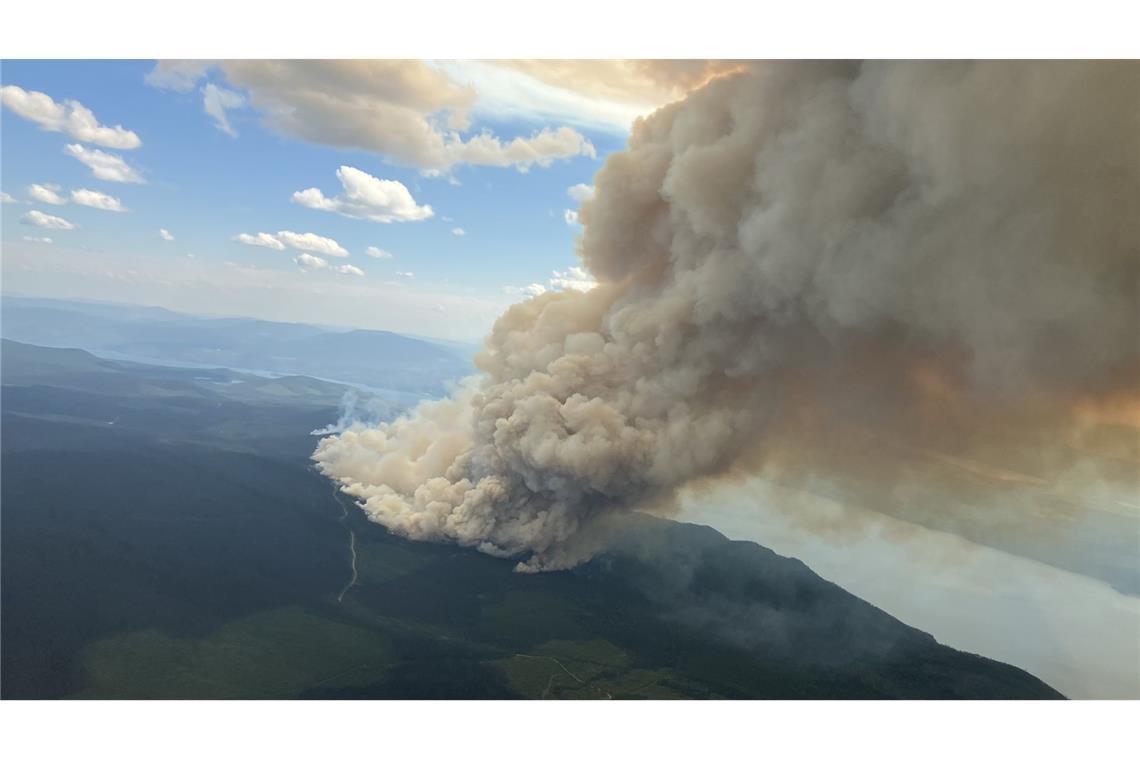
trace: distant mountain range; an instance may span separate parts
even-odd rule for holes
[[[272,322],[246,318],[221,318],[186,315],[161,308],[7,296],[0,299],[0,330],[4,338],[43,346],[79,348],[110,357],[149,362],[227,368],[285,375],[303,375],[424,396],[441,395],[448,383],[471,373],[474,347],[442,341],[434,341],[377,330],[342,330],[302,324]]]

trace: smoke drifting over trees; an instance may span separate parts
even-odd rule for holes
[[[680,487],[760,471],[777,479],[828,484],[863,502],[937,510],[957,501],[996,510],[1027,503],[1059,512],[1084,508],[1088,500],[1130,507],[1137,483],[1138,260],[1140,256],[1140,67],[1134,63],[762,63],[716,80],[635,125],[627,151],[610,156],[596,178],[596,195],[582,204],[580,258],[599,285],[588,292],[550,292],[511,307],[496,324],[477,363],[481,373],[452,398],[422,405],[409,416],[375,426],[358,425],[321,441],[314,457],[322,471],[358,500],[370,518],[412,539],[450,541],[522,560],[520,570],[573,567],[596,551],[606,516],[638,509],[666,509]]]

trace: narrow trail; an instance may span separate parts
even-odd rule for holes
[[[358,575],[356,564],[357,555],[355,548],[355,533],[349,528],[350,544],[351,570],[352,571],[351,578],[347,585],[341,590],[337,598],[337,602],[342,602],[344,596],[350,588],[357,585]]]
[[[338,518],[338,522],[344,526],[349,536],[349,543],[351,574],[350,581],[342,588],[337,597],[338,604],[342,602],[345,595],[352,587],[358,585],[357,554],[355,547],[355,533],[346,523],[348,516],[348,508],[340,496],[339,488],[334,484],[333,488],[334,498],[342,510],[342,515]]]

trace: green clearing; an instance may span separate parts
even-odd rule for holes
[[[90,683],[75,698],[178,699],[270,699],[294,697],[305,689],[317,686],[347,688],[379,681],[391,659],[385,638],[375,631],[336,621],[300,607],[286,607],[239,618],[200,638],[174,636],[155,629],[136,631],[97,642],[86,648],[81,657]]]

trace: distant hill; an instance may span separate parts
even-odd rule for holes
[[[710,528],[636,516],[618,526],[609,550],[573,572],[514,574],[511,562],[453,546],[403,541],[374,523],[308,465],[313,428],[333,421],[341,386],[305,378],[257,378],[225,370],[194,370],[106,361],[77,350],[43,348],[4,341],[2,348],[0,592],[0,697],[14,698],[1058,698],[1058,692],[1017,668],[946,647],[815,574],[803,564],[749,542],[730,541]]]
[[[242,318],[215,318],[186,315],[158,308],[5,296],[0,301],[0,329],[4,338],[42,346],[80,348],[140,361],[171,362],[291,375],[303,375],[423,395],[441,394],[447,383],[472,372],[470,348],[375,330],[339,330],[303,324],[281,323]]]

